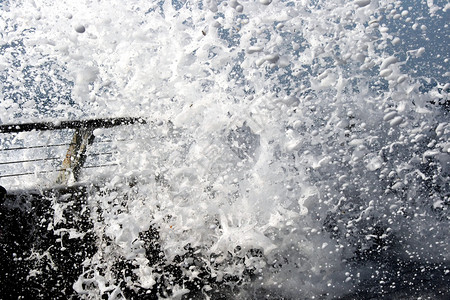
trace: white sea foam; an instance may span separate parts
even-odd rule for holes
[[[118,154],[113,158],[118,165],[105,184],[109,192],[91,196],[90,205],[101,207],[101,216],[93,227],[98,236],[107,236],[113,245],[99,249],[95,257],[86,262],[86,269],[96,270],[91,280],[97,282],[97,289],[84,290],[82,273],[73,288],[82,295],[98,297],[105,291],[118,296],[121,290],[112,277],[100,275],[97,270],[106,257],[128,257],[138,265],[138,285],[149,288],[156,283],[152,268],[136,241],[140,233],[154,226],[159,229],[161,246],[168,260],[184,253],[186,244],[201,250],[204,256],[231,253],[238,247],[244,251],[261,248],[267,262],[249,261],[259,272],[259,283],[285,297],[338,296],[352,291],[371,276],[369,268],[345,264],[363,252],[376,251],[376,240],[391,238],[401,241],[396,245],[402,259],[439,263],[449,259],[448,219],[442,220],[446,201],[438,186],[448,184],[448,141],[450,130],[442,108],[437,104],[448,98],[447,90],[435,88],[428,93],[421,93],[419,80],[401,68],[407,55],[418,58],[427,53],[423,47],[407,52],[396,49],[405,41],[389,35],[389,24],[381,17],[399,1],[307,1],[206,1],[202,2],[142,1],[24,1],[6,4],[1,16],[3,52],[0,69],[4,77],[0,115],[1,124],[28,120],[123,116],[143,117],[148,125],[122,129],[118,135],[133,142],[113,144]],[[436,179],[428,194],[424,190],[427,175]],[[100,174],[93,172],[83,180],[97,181]],[[221,274],[237,272],[232,265],[220,270]],[[93,134],[100,139],[107,132],[98,128]],[[403,9],[393,19],[412,15]],[[134,177],[133,188],[125,183]],[[352,276],[360,271],[364,279]],[[27,75],[26,66],[35,72]],[[188,291],[178,286],[181,295]],[[259,290],[255,283],[249,290]],[[28,135],[16,140],[28,140]]]

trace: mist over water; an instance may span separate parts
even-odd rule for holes
[[[0,124],[108,117],[142,117],[148,124],[93,132],[97,139],[119,138],[113,143],[115,168],[85,171],[82,181],[102,188],[92,188],[87,201],[98,251],[86,260],[73,288],[82,299],[127,298],[126,290],[141,289],[158,290],[158,296],[183,299],[219,299],[214,290],[226,287],[229,299],[331,299],[353,294],[368,299],[405,291],[411,297],[442,297],[449,296],[449,197],[450,193],[449,52],[449,4],[444,1],[305,1],[247,0],[235,1],[1,1],[0,28]],[[8,189],[49,185],[49,178],[38,175],[1,182]],[[2,147],[34,143],[37,133],[26,133],[0,140]],[[426,271],[439,286],[434,289],[414,288],[415,278]],[[170,280],[167,265],[176,265],[183,270],[183,281]],[[118,260],[132,263],[132,277],[116,272]],[[158,231],[158,245],[149,243],[144,234]],[[165,260],[157,265],[148,248],[156,249]],[[54,225],[65,222],[54,202]],[[59,138],[50,134],[43,140],[56,142]]]

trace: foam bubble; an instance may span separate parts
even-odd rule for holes
[[[368,6],[371,2],[371,0],[355,0],[354,2],[357,6],[362,7]]]
[[[77,33],[84,33],[86,30],[85,26],[81,25],[76,25],[74,28]]]
[[[272,3],[272,0],[259,0],[260,3],[264,5],[268,5]]]

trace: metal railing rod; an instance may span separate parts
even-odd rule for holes
[[[103,152],[99,153],[89,153],[88,156],[95,156],[108,155],[112,155],[116,153],[113,152]]]
[[[107,167],[112,166],[116,166],[120,165],[116,163],[113,163],[109,164],[96,165],[88,166],[83,166],[83,168],[87,169],[94,168]]]
[[[22,147],[6,148],[0,149],[0,152],[4,151],[23,150],[30,149],[45,148],[54,147],[69,146],[74,144],[72,143],[64,143],[60,144],[56,144],[44,145],[32,146]],[[121,139],[119,140],[115,140],[99,141],[94,142],[96,143],[109,143],[116,142],[133,141],[133,139]]]
[[[30,149],[45,148],[52,147],[69,146],[73,144],[71,143],[64,143],[62,144],[42,145],[34,146],[20,147],[8,148],[0,149],[0,152],[3,151],[23,150]]]
[[[49,158],[45,158],[31,159],[14,161],[0,162],[0,165],[14,164],[21,163],[33,162],[42,161],[57,160],[62,158],[60,157],[51,157]],[[112,152],[104,152],[100,153],[90,153],[89,156],[97,156],[106,155],[110,155],[115,154]]]
[[[141,118],[107,118],[103,119],[98,119],[80,120],[49,122],[33,123],[11,124],[0,125],[0,133],[16,133],[36,130],[37,131],[49,130],[70,129],[93,128],[109,128],[114,127],[120,125],[129,125],[137,123],[146,124],[146,121]]]
[[[56,172],[63,170],[61,169],[57,169],[53,170],[49,170],[33,172],[14,173],[12,174],[0,175],[0,178],[11,177],[16,177],[28,175],[42,174]]]
[[[41,174],[57,172],[63,171],[66,169],[56,169],[52,170],[48,170],[35,172],[33,172],[16,173],[12,174],[0,175],[0,178],[11,177],[16,177],[30,175]],[[82,167],[86,169],[91,168],[97,168],[113,166],[117,166],[119,165],[115,163],[113,164],[107,164],[88,166],[87,166]]]
[[[1,162],[0,161],[0,165],[15,164],[20,163],[35,162],[40,161],[57,160],[61,158],[59,157],[52,157],[48,158],[45,158],[31,159],[15,161]]]
[[[95,141],[95,143],[105,143],[120,142],[132,141],[135,139],[119,139],[115,140],[105,140]]]

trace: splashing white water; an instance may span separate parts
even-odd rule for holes
[[[86,262],[86,269],[95,271],[96,290],[83,289],[83,273],[74,287],[77,292],[95,297],[107,292],[117,296],[121,292],[112,275],[96,272],[101,264],[120,256],[133,260],[137,266],[138,286],[151,287],[157,278],[136,239],[151,226],[158,227],[162,249],[168,260],[184,253],[188,244],[205,255],[235,253],[237,246],[244,252],[261,248],[266,260],[249,260],[247,267],[254,267],[259,278],[249,289],[275,290],[279,295],[290,297],[337,296],[348,293],[372,275],[367,266],[347,264],[359,255],[394,247],[400,259],[437,263],[448,262],[449,135],[448,110],[444,105],[448,98],[448,54],[445,50],[409,47],[394,30],[404,26],[427,36],[426,28],[416,29],[423,20],[417,12],[426,13],[429,20],[447,15],[448,6],[428,1],[428,8],[408,6],[408,1],[257,1],[35,1],[3,2],[1,21],[2,49],[1,75],[3,79],[0,120],[4,124],[31,119],[137,116],[155,122],[122,132],[133,139],[133,143],[117,143],[119,166],[105,184],[110,193],[93,195],[90,206],[101,208],[94,232],[111,240],[111,245],[99,247],[97,255]],[[420,69],[419,58],[438,51],[440,67],[435,69],[436,84],[424,92],[423,80],[431,83],[434,78],[413,72]],[[239,274],[240,265],[223,267],[217,274]],[[95,171],[84,180],[99,181]],[[443,49],[448,37],[442,32]],[[126,183],[133,177],[133,188]]]

